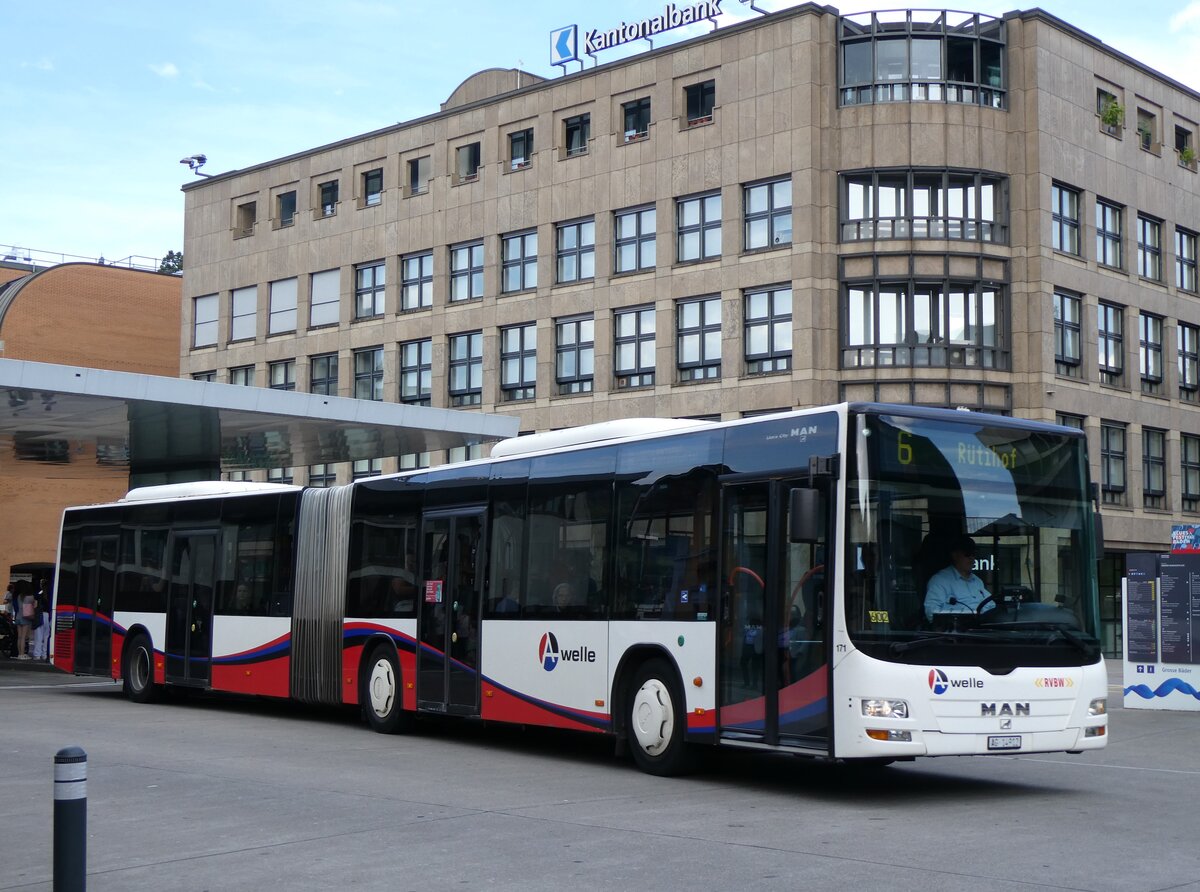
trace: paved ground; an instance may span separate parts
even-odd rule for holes
[[[0,889],[51,889],[52,754],[64,745],[79,744],[89,752],[89,890],[389,889],[626,889],[1200,890],[1196,805],[1200,798],[1200,715],[1121,710],[1119,687],[1111,692],[1113,742],[1107,750],[1086,755],[927,760],[864,774],[783,758],[714,753],[701,775],[673,780],[646,777],[613,757],[608,743],[559,733],[432,724],[405,738],[372,735],[351,712],[219,698],[139,706],[124,701],[115,685],[67,677],[35,667],[0,663],[0,806],[6,816],[0,836]]]

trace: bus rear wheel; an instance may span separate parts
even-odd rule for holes
[[[639,769],[650,774],[660,776],[672,776],[686,773],[694,768],[695,758],[694,748],[685,743],[686,715],[681,694],[670,667],[663,659],[652,659],[642,664],[633,677],[627,702],[629,743],[633,758]]]
[[[137,703],[148,703],[156,700],[159,692],[153,680],[153,653],[148,636],[138,633],[125,649],[123,671],[123,693],[131,701]]]
[[[360,698],[369,726],[378,733],[393,734],[408,729],[412,720],[401,707],[401,675],[395,653],[389,647],[379,646],[372,651],[363,666]]]

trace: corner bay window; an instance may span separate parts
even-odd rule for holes
[[[976,104],[999,109],[1006,107],[1005,73],[1006,29],[1003,21],[995,17],[952,11],[904,9],[848,15],[839,19],[839,104],[843,106],[889,102],[924,101]]]
[[[934,367],[971,367],[1005,370],[1009,368],[1007,299],[1004,287],[994,283],[867,282],[844,285],[842,315],[842,364],[844,368],[879,366]]]
[[[841,178],[841,237],[843,241],[899,238],[969,240],[1007,244],[1007,178],[964,171],[913,170],[881,171],[844,174]]]

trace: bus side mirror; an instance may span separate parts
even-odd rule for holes
[[[792,488],[790,494],[788,533],[789,541],[793,543],[816,542],[822,538],[821,533],[823,525],[820,493],[816,489],[806,488]]]

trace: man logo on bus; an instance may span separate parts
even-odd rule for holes
[[[543,634],[539,646],[539,660],[546,672],[553,671],[558,664],[559,660],[559,649],[557,639],[553,633],[548,632]]]
[[[939,669],[931,669],[929,673],[928,682],[930,687],[934,694],[939,695],[943,694],[948,688],[948,678],[945,672]]]

